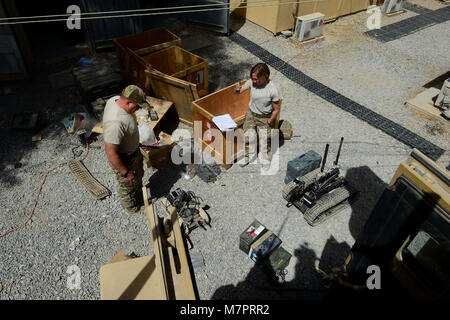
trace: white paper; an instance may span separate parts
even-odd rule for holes
[[[212,120],[218,128],[222,131],[227,131],[232,130],[237,127],[237,125],[234,120],[233,120],[229,114],[225,114],[223,115],[217,116],[212,119]]]

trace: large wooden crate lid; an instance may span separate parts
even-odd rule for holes
[[[192,114],[192,101],[193,101],[199,98],[198,92],[195,84],[164,74],[155,70],[151,70],[147,69],[145,72],[150,81],[154,94],[158,98],[174,102],[174,104],[180,120],[190,125],[193,125]]]

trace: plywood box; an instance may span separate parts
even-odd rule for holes
[[[250,99],[250,89],[238,94],[234,93],[235,84],[227,87],[192,102],[192,108],[194,124],[194,142],[213,157],[217,163],[227,168],[231,166],[233,161],[244,155],[244,151],[243,144],[236,143],[239,141],[244,142],[244,137],[242,128]],[[216,116],[224,114],[230,114],[230,117],[237,123],[237,127],[233,132],[237,136],[236,140],[226,139],[226,133],[219,130],[212,120]],[[216,133],[220,132],[218,136],[212,134],[211,139],[203,138],[209,135],[205,132],[214,128]],[[197,128],[201,122],[201,131]],[[242,146],[239,149],[238,145]]]
[[[145,62],[145,64],[158,71],[167,75],[187,81],[196,84],[199,96],[203,96],[208,94],[208,61],[179,47],[173,46],[142,57]]]
[[[168,30],[164,28],[159,28],[150,30],[137,34],[131,35],[126,37],[118,38],[114,40],[116,47],[128,48],[140,56],[148,54],[171,46],[181,46],[181,39],[177,36]]]
[[[142,70],[146,67],[144,62],[134,57],[135,54],[138,57],[152,53],[171,46],[181,46],[181,39],[170,31],[164,28],[159,28],[140,33],[120,38],[114,39],[116,53],[122,76],[130,83],[135,84],[141,87],[144,87],[145,75],[137,70]]]
[[[275,0],[257,4],[253,3],[247,3],[247,0],[240,0],[240,3],[231,5],[229,10],[261,26],[275,34],[285,30],[293,29],[295,27],[296,17],[318,12],[325,14],[325,20],[331,20],[335,18],[367,9],[371,5],[381,4],[383,0],[301,0],[296,2],[288,0]]]
[[[134,84],[143,89],[145,93],[174,103],[180,120],[188,124],[192,125],[192,115],[191,102],[199,97],[208,94],[208,61],[204,59],[178,47],[171,47],[153,54],[147,55],[141,57],[129,49],[125,49],[125,61],[122,71],[122,75],[129,83]]]
[[[199,95],[195,84],[173,77],[169,76],[157,71],[149,69],[145,71],[147,81],[145,82],[150,84],[155,96],[165,100],[171,101],[173,102],[179,118],[183,122],[190,125],[193,125],[192,114],[192,101],[198,99]],[[144,87],[146,92],[150,89],[148,87]]]

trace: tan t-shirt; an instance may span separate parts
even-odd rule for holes
[[[251,78],[246,81],[241,90],[242,91],[247,89],[251,89],[250,96],[249,109],[253,112],[257,114],[264,115],[270,115],[273,111],[272,102],[276,102],[280,100],[279,92],[275,84],[271,81],[262,88],[257,88],[253,86]]]
[[[116,104],[116,100],[119,99],[119,96],[114,96],[107,101],[104,112],[103,121],[104,141],[108,143],[119,145],[118,151],[121,153],[128,154],[135,152],[139,146],[139,135],[138,126],[135,115],[127,112]]]

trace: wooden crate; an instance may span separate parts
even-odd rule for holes
[[[181,39],[166,29],[164,28],[157,28],[141,33],[125,37],[114,39],[116,53],[120,68],[121,73],[123,77],[128,83],[137,85],[143,89],[145,86],[145,75],[143,70],[147,67],[146,63],[138,58],[171,46],[181,46]]]
[[[243,130],[243,126],[250,99],[250,89],[238,94],[234,93],[235,84],[232,85],[192,102],[192,107],[194,126],[194,142],[206,152],[210,154],[215,160],[225,168],[230,168],[234,161],[238,159],[244,155],[244,144],[239,145],[238,141],[244,141]],[[204,140],[209,137],[205,132],[211,129],[216,129],[220,131],[214,123],[212,119],[216,116],[224,114],[229,114],[232,119],[236,122],[237,126],[233,132],[236,138],[232,139],[226,139],[226,133],[222,131],[220,137],[213,137],[209,142]],[[216,148],[221,145],[214,142],[216,138],[222,139],[222,147]],[[274,128],[278,128],[280,112],[275,121]],[[201,121],[201,130],[196,132],[196,129]],[[280,107],[282,101],[280,99]]]
[[[184,80],[196,84],[199,96],[204,96],[208,94],[208,61],[181,48],[176,46],[173,46],[142,57],[147,65],[151,66],[151,68],[170,76]]]
[[[148,69],[145,71],[148,81],[145,82],[150,84],[155,96],[159,98],[173,102],[179,118],[183,122],[189,125],[193,125],[192,108],[192,102],[199,98],[196,85],[192,83],[173,77],[169,76],[157,71]],[[142,88],[147,92],[150,89],[147,87]]]
[[[128,48],[124,48],[123,52],[124,54],[119,61],[121,74],[128,84],[132,84],[136,85],[145,91],[146,95],[153,95],[151,89],[149,81],[145,75],[145,70],[148,66],[138,55]]]
[[[168,30],[164,28],[155,29],[125,37],[115,39],[114,42],[116,47],[123,48],[127,48],[131,50],[140,56],[144,55],[172,46],[181,46],[181,39],[177,36]]]
[[[237,130],[242,128],[250,99],[250,90],[247,90],[240,94],[234,93],[234,88],[236,84],[230,86],[208,95],[192,102],[193,120],[201,122],[201,131],[195,132],[198,124],[194,124],[194,139],[195,143],[214,158],[216,162],[227,168],[231,167],[233,161],[239,157],[243,156],[244,148],[238,148],[238,144],[233,142],[227,144],[226,133],[222,132],[220,137],[212,137],[211,141],[204,141],[205,133],[210,128],[219,130],[212,120],[213,117],[225,114],[230,114],[231,118],[237,123],[237,127],[234,131],[240,141],[244,141],[243,130]],[[217,151],[215,140],[216,138],[221,139],[222,143],[222,149]],[[227,151],[232,155],[231,159],[227,159]]]

